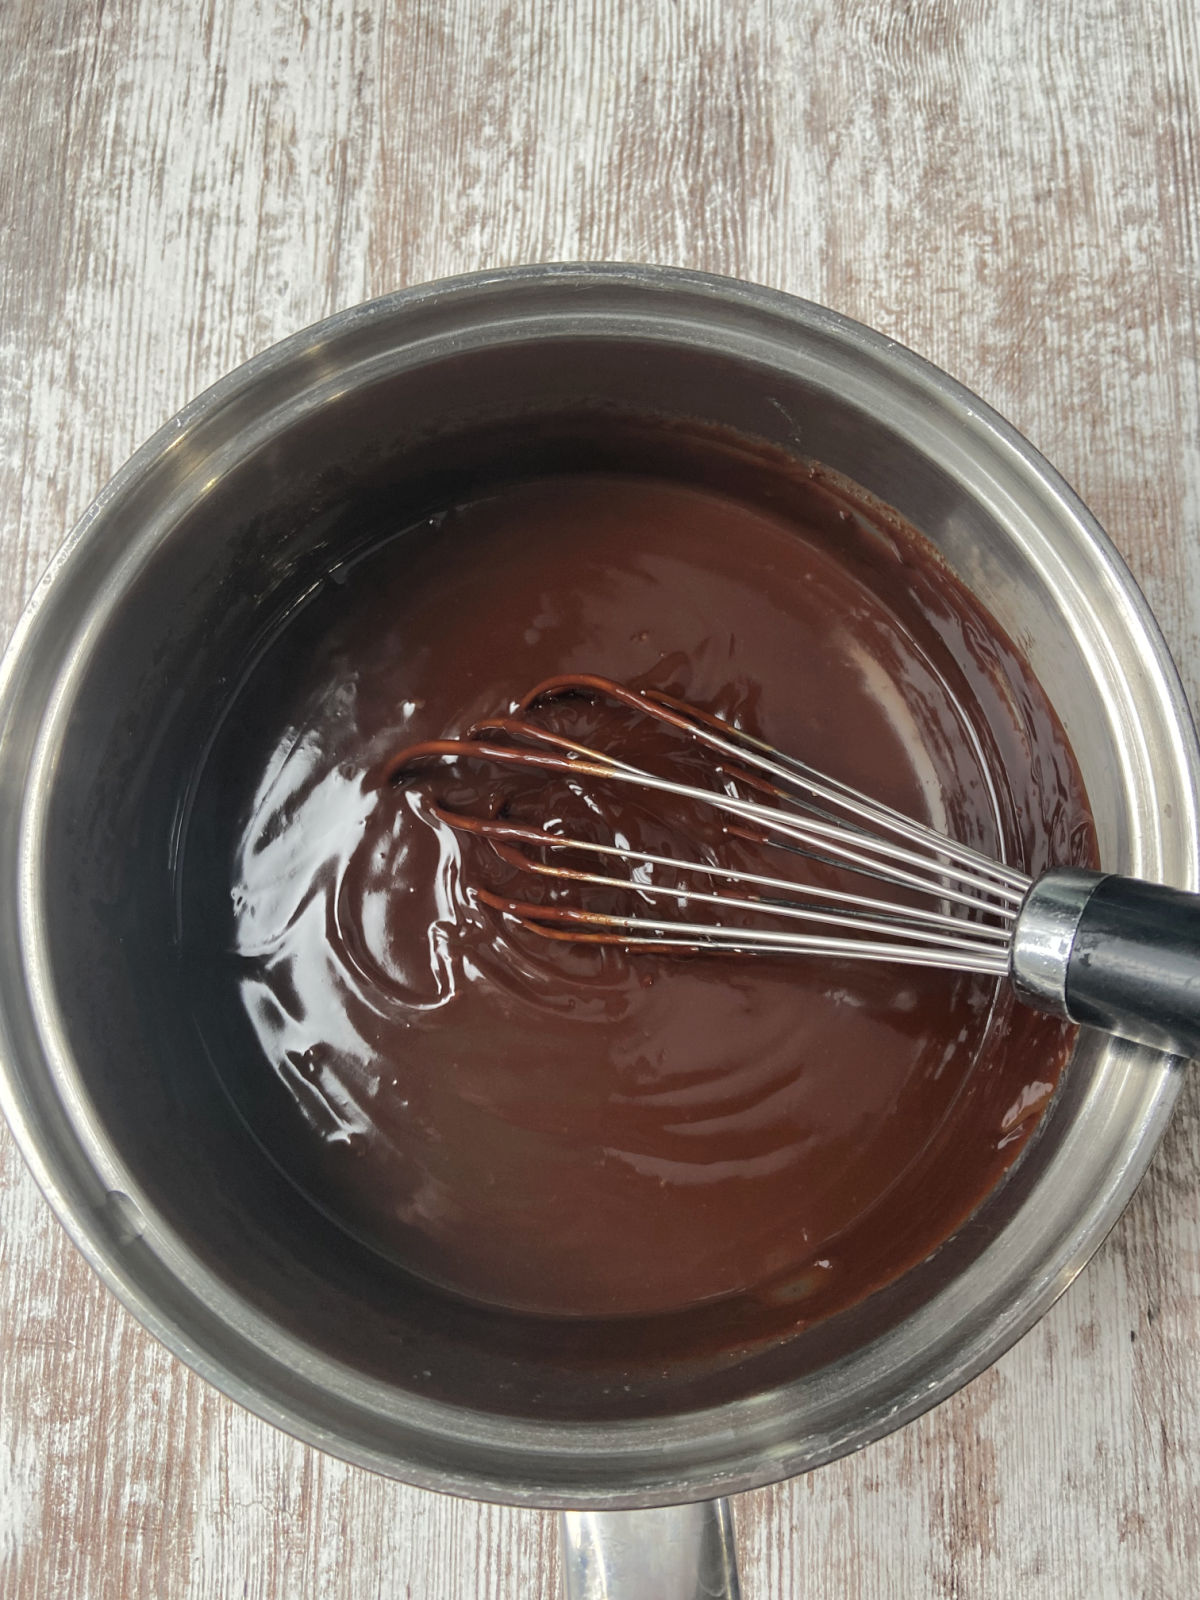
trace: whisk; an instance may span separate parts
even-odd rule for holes
[[[631,786],[641,794],[674,798],[718,813],[725,835],[798,853],[839,871],[801,884],[778,873],[630,848],[623,839],[590,840],[497,814],[476,817],[431,802],[437,819],[488,844],[509,868],[551,887],[541,902],[474,888],[478,901],[547,939],[623,946],[632,951],[713,950],[894,962],[1010,979],[1019,998],[1040,1010],[1179,1054],[1200,1054],[1200,895],[1080,867],[1058,867],[1032,878],[773,748],[723,719],[655,689],[632,689],[601,676],[557,676],[535,686],[509,715],[478,723],[466,738],[425,741],[398,752],[384,767],[384,782],[402,783],[434,762],[471,763]],[[691,784],[618,758],[537,723],[532,714],[559,699],[580,696],[607,701],[667,726],[712,756],[709,770],[722,782]],[[620,892],[626,904],[618,911],[589,908],[583,896],[597,889]],[[860,892],[859,878],[884,889]]]

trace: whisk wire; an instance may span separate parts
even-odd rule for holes
[[[596,911],[580,905],[517,900],[479,888],[478,900],[545,937],[642,949],[715,947],[747,952],[824,954],[1002,975],[1008,970],[1012,926],[1032,881],[1026,875],[901,814],[709,714],[657,691],[634,691],[600,677],[579,675],[548,680],[527,694],[511,715],[478,723],[467,739],[428,741],[401,752],[386,765],[384,779],[396,782],[430,759],[466,760],[564,774],[575,788],[585,778],[620,783],[710,808],[737,822],[727,832],[801,854],[933,900],[937,906],[910,905],[820,883],[797,884],[782,877],[572,837],[499,817],[470,817],[433,804],[432,813],[443,822],[484,839],[510,868],[561,884],[640,895],[647,913],[634,915]],[[606,697],[679,730],[717,754],[719,771],[775,801],[770,805],[729,792],[667,778],[532,722],[529,715],[539,703],[579,693]],[[794,925],[778,929],[685,918],[689,907],[778,919]],[[556,858],[566,851],[628,863],[625,876],[567,865]],[[674,902],[676,915],[653,916],[655,902]],[[669,884],[647,876],[659,868],[674,874]],[[766,893],[728,893],[717,884]],[[542,852],[543,860],[515,846],[519,843]],[[814,923],[841,931],[814,932]]]
[[[795,895],[800,887],[792,881],[746,870],[698,862],[553,834],[509,822],[467,817],[434,805],[430,808],[439,820],[491,841],[506,860],[538,875],[627,889],[641,894],[683,898],[699,898],[698,893],[680,885],[652,884],[641,879],[615,878],[563,867],[553,867],[518,852],[503,852],[500,841],[518,839],[551,850],[577,851],[765,888],[775,896]],[[1008,925],[1015,915],[1007,906],[995,908],[1000,924],[968,922],[962,917],[914,906],[898,910],[895,903],[817,883],[802,888],[808,903],[822,899],[839,907],[838,916],[854,916],[861,911],[877,913],[888,923],[904,925],[914,921],[971,939],[1006,946],[1009,938]],[[745,902],[722,895],[707,897],[722,905],[742,905],[766,912],[790,908],[795,902],[757,897]]]
[[[548,679],[525,696],[518,709],[527,711],[539,702],[583,690],[605,696],[686,732],[709,747],[771,775],[776,782],[839,807],[862,820],[870,828],[884,828],[945,858],[967,865],[986,880],[1008,885],[1020,901],[1028,890],[1029,877],[986,854],[954,840],[794,757],[785,755],[754,736],[659,690],[634,691],[599,676],[581,674]]]

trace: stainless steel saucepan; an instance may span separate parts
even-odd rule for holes
[[[38,1181],[78,1246],[134,1315],[194,1369],[264,1418],[342,1458],[438,1491],[563,1509],[570,1593],[682,1600],[737,1591],[723,1495],[811,1469],[898,1427],[963,1385],[1028,1329],[1081,1268],[1129,1199],[1162,1134],[1179,1086],[1178,1063],[1151,1050],[1085,1034],[1033,1146],[966,1228],[921,1266],[856,1308],[767,1350],[721,1361],[625,1362],[629,1385],[607,1381],[602,1332],[590,1365],[550,1330],[531,1340],[491,1313],[451,1306],[435,1291],[388,1273],[303,1202],[249,1140],[192,1031],[172,960],[173,870],[193,778],[216,717],[264,636],[344,554],[347,506],[397,505],[428,490],[431,461],[452,493],[455,438],[571,408],[601,407],[723,424],[832,465],[892,505],[928,535],[1028,655],[1068,731],[1093,803],[1104,865],[1112,870],[1197,889],[1197,747],[1178,678],[1147,606],[1103,531],[1058,476],[1012,429],[957,384],[891,341],[817,307],[741,283],[658,268],[587,266],[514,269],[414,289],[343,313],[266,351],[192,403],[134,456],[85,515],[35,595],[5,659],[0,695],[0,1077],[3,1107]],[[651,1519],[604,1515],[671,1506]]]

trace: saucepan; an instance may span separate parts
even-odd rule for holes
[[[265,638],[330,572],[355,536],[351,510],[455,491],[473,430],[521,427],[570,408],[696,420],[773,443],[844,473],[922,529],[1030,658],[1081,763],[1107,868],[1196,889],[1198,749],[1179,680],[1147,605],[1107,537],[1063,481],[1008,425],[952,380],[891,341],[816,306],[742,283],[662,268],[587,265],[500,271],[417,288],[342,313],[269,349],[188,406],[131,459],[83,517],[33,598],[6,657],[0,689],[0,1083],[4,1109],[34,1175],[79,1248],[134,1315],[195,1370],[252,1411],[325,1451],[432,1490],[564,1511],[567,1581],[573,1595],[652,1594],[660,1600],[737,1592],[724,1496],[797,1474],[866,1444],[942,1400],[1008,1348],[1060,1295],[1116,1220],[1149,1162],[1177,1096],[1180,1063],[1148,1049],[1085,1032],[1037,1136],[997,1191],[940,1251],[859,1306],[764,1348],[668,1362],[597,1325],[583,1339],[458,1303],[361,1250],[265,1161],[218,1083],[175,967],[175,875],[193,782],[216,719]]]

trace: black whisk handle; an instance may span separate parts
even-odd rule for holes
[[[1011,954],[1013,982],[1019,994],[1035,1005],[1115,1035],[1189,1057],[1200,1057],[1200,895],[1139,880],[1076,869],[1056,869],[1035,882],[1018,917]]]

